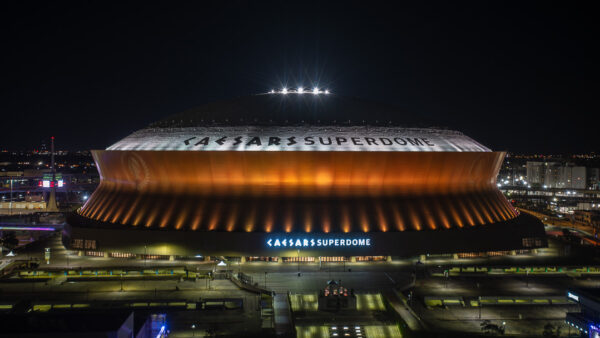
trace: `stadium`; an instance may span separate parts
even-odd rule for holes
[[[92,150],[101,179],[99,186],[82,208],[69,217],[62,241],[71,249],[124,257],[140,255],[171,258],[217,256],[270,260],[336,257],[340,259],[383,257],[404,257],[429,254],[475,253],[532,249],[547,246],[543,225],[537,218],[517,212],[496,187],[496,177],[506,152],[492,151],[458,131],[424,125],[416,114],[408,114],[394,107],[319,91],[309,92],[285,90],[207,104],[172,116],[133,133],[104,150]]]

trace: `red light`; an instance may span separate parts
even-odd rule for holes
[[[39,181],[38,186],[41,187],[43,186],[43,181]]]
[[[55,186],[55,182],[53,181],[50,182],[50,187],[54,187]]]

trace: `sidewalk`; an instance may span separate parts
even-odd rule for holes
[[[408,306],[404,300],[399,297],[397,293],[393,290],[389,290],[382,293],[387,299],[396,312],[400,315],[411,331],[416,331],[423,330],[424,328],[420,319]]]

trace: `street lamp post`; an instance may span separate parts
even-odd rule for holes
[[[267,271],[265,271],[264,274],[264,276],[265,280],[264,278],[265,291],[267,288]]]
[[[445,282],[445,288],[447,288],[447,286],[449,275],[448,270],[444,270]]]

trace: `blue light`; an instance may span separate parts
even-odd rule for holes
[[[164,333],[165,333],[165,325],[163,325],[160,330],[156,337],[157,338],[162,338]]]

